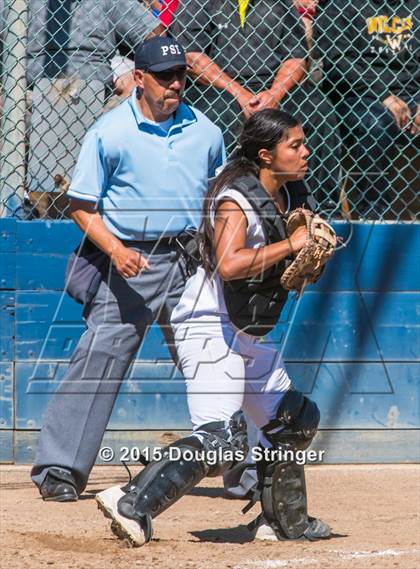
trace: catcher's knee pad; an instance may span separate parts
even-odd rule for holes
[[[264,435],[274,448],[280,448],[296,450],[303,450],[308,448],[317,431],[320,419],[320,413],[318,407],[315,403],[298,391],[293,390],[289,390],[284,396],[278,408],[276,418],[266,425],[261,429]]]
[[[290,390],[284,397],[277,412],[277,418],[262,428],[262,432],[272,445],[262,460],[257,462],[257,470],[259,482],[259,493],[263,515],[274,531],[279,539],[297,539],[301,538],[316,539],[328,536],[330,531],[327,525],[319,520],[314,520],[308,517],[306,487],[303,465],[297,464],[293,459],[293,451],[305,449],[309,446],[317,430],[320,417],[318,406],[299,392]]]
[[[221,422],[215,422],[204,425],[192,435],[179,440],[163,449],[161,460],[150,462],[124,489],[125,495],[118,501],[118,510],[121,515],[140,521],[146,536],[146,541],[150,540],[152,535],[151,519],[156,517],[189,491],[207,475],[217,475],[233,464],[235,453],[239,451],[246,454],[247,450],[246,439],[246,424],[242,414],[236,412],[229,423]],[[227,455],[228,450],[232,451]]]

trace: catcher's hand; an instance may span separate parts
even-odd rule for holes
[[[334,229],[323,219],[309,210],[302,208],[297,208],[292,212],[288,218],[286,226],[287,233],[289,237],[300,227],[305,228],[307,235],[306,241],[304,245],[296,255],[294,260],[285,271],[281,278],[281,285],[287,290],[295,290],[301,293],[306,284],[310,283],[314,283],[320,278],[324,265],[332,256],[335,250],[337,239]]]

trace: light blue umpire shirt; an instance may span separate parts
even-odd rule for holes
[[[175,236],[184,229],[197,228],[200,221],[203,199],[208,187],[208,180],[225,161],[225,150],[221,130],[199,111],[183,103],[178,107],[171,126],[166,129],[146,119],[139,110],[135,89],[130,98],[98,120],[86,134],[74,172],[68,196],[95,202],[105,223],[112,233],[122,240],[153,241],[163,237]]]

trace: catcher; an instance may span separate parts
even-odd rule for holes
[[[158,460],[152,460],[126,487],[112,487],[96,495],[98,505],[112,521],[112,530],[119,536],[138,546],[150,540],[153,532],[152,520],[174,503],[206,476],[216,476],[231,468],[247,454],[246,427],[241,410],[245,410],[260,430],[260,444],[257,463],[258,485],[251,506],[260,499],[262,512],[253,525],[257,538],[285,540],[301,539],[316,540],[329,537],[331,532],[327,523],[308,515],[304,469],[293,458],[293,453],[308,448],[317,430],[320,417],[317,405],[293,387],[280,355],[272,344],[262,342],[261,338],[276,325],[290,288],[302,293],[305,285],[318,279],[324,265],[334,251],[335,233],[328,225],[309,211],[297,207],[308,207],[303,179],[306,173],[309,152],[305,147],[302,126],[293,116],[276,109],[267,109],[255,114],[244,124],[237,155],[217,177],[205,200],[200,238],[201,265],[189,279],[184,293],[172,316],[176,345],[186,382],[189,409],[193,426],[192,434],[165,448]]]

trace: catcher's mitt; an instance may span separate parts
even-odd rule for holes
[[[298,208],[292,211],[288,218],[286,227],[289,238],[297,228],[301,226],[306,226],[308,237],[305,246],[296,254],[295,258],[282,275],[281,280],[281,285],[287,290],[296,290],[301,292],[306,284],[310,283],[314,283],[320,278],[324,265],[333,255],[337,241],[336,233],[330,225],[318,215],[304,208]]]

